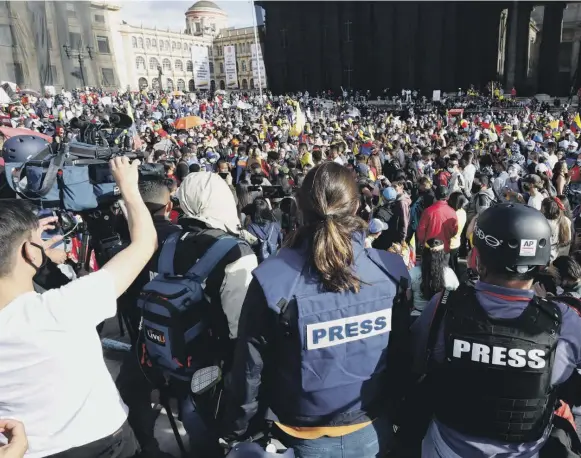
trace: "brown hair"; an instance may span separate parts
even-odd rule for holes
[[[306,176],[298,194],[298,205],[303,217],[303,224],[294,234],[290,241],[290,247],[297,248],[308,242],[311,261],[318,274],[325,290],[335,292],[351,290],[359,292],[361,283],[353,271],[354,254],[352,243],[352,234],[365,230],[365,222],[355,215],[359,205],[359,194],[357,185],[348,169],[334,162],[324,162],[311,170]]]

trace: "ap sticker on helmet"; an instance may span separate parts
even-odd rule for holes
[[[521,240],[519,256],[529,257],[534,257],[536,254],[537,241],[535,240],[529,240],[523,239],[525,240]]]

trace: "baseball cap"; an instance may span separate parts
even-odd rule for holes
[[[385,200],[390,201],[395,200],[397,197],[397,193],[393,187],[387,187],[382,191],[382,195]]]
[[[376,218],[375,218],[370,221],[368,228],[370,234],[376,234],[383,231],[388,229],[388,224],[387,224],[381,220]]]

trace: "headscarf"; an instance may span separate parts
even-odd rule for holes
[[[236,204],[232,193],[225,180],[221,178],[218,174],[200,171],[186,176],[178,190],[177,195],[185,216],[205,223],[210,227],[234,234],[238,234],[240,222],[237,213]]]

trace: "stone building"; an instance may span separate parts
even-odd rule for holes
[[[0,79],[15,82],[21,87],[42,88],[46,85],[60,87],[102,86],[109,89],[117,88],[119,83],[118,70],[120,57],[116,45],[117,41],[120,7],[107,3],[93,2],[15,2],[5,1],[0,3]]]

